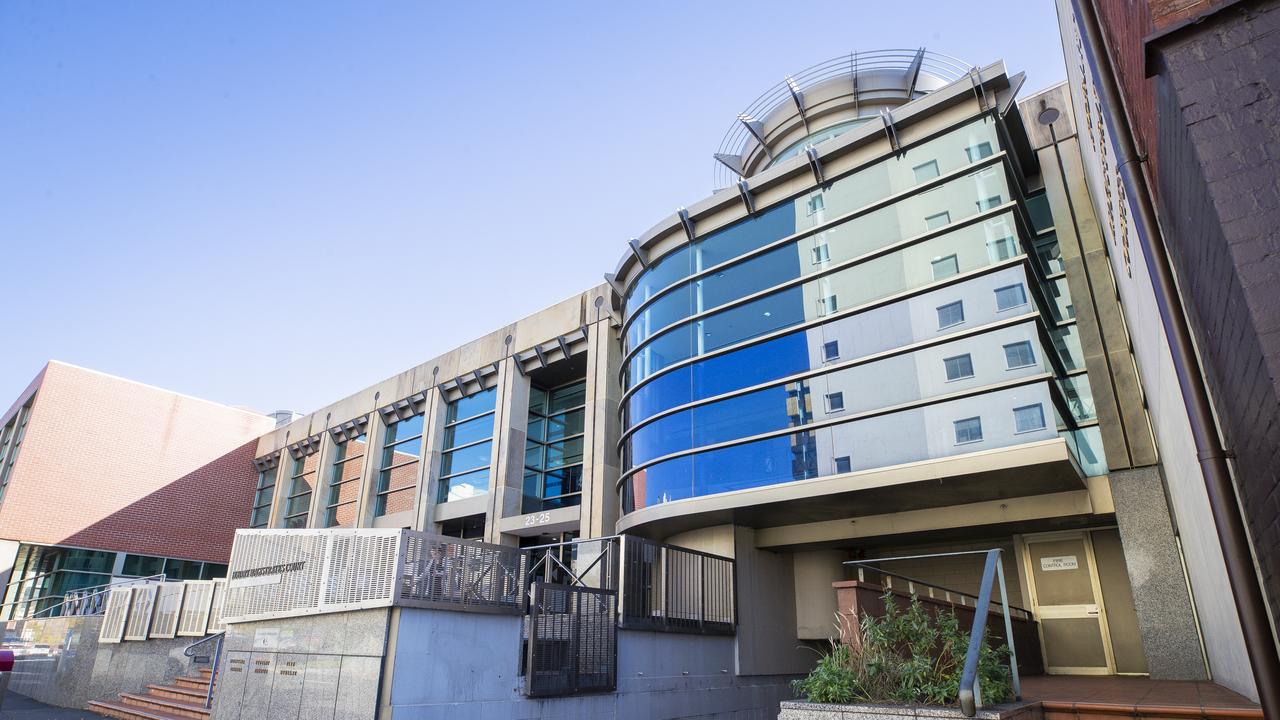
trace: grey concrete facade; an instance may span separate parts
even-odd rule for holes
[[[1159,467],[1153,466],[1114,472],[1110,476],[1114,503],[1144,649],[1151,676],[1156,679],[1202,680],[1207,677],[1199,633],[1176,538],[1171,522]]]

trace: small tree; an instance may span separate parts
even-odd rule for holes
[[[899,608],[894,595],[887,591],[883,597],[885,612],[880,618],[863,613],[861,624],[861,635],[855,643],[834,642],[808,676],[792,683],[796,692],[814,702],[833,703],[866,702],[941,705],[958,704],[960,682],[969,643],[969,632],[961,628],[954,611],[947,609],[930,616],[916,596],[912,595],[905,611]],[[978,680],[985,703],[997,703],[1010,699],[1012,695],[1007,646],[992,648],[984,636],[978,669]]]

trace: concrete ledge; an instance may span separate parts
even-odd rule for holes
[[[965,718],[959,707],[860,704],[826,704],[795,701],[783,701],[778,720],[884,720],[926,718],[934,719],[945,718]],[[1039,702],[1019,702],[986,707],[978,710],[976,717],[980,720],[1043,720],[1043,712]]]

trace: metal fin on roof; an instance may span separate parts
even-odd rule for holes
[[[925,52],[925,47],[920,47],[906,73],[907,81],[906,90],[907,100],[913,99],[916,86],[918,82]]]
[[[737,184],[737,188],[746,210],[749,215],[755,213],[755,207],[754,200],[747,180],[740,180]]]
[[[803,93],[792,76],[789,75],[784,78],[787,86],[798,113],[806,131],[806,133],[810,132],[810,128],[805,106]]]
[[[743,159],[740,155],[724,153],[714,153],[714,159],[722,164],[739,177],[743,177]]]
[[[769,158],[773,160],[773,154],[766,141],[763,134],[763,125],[760,121],[753,118],[748,115],[739,115],[738,120],[763,148]]]
[[[628,242],[628,246],[631,250],[636,259],[643,268],[648,269],[650,265],[648,253],[639,245],[639,241],[635,238],[631,238]]]
[[[820,185],[825,184],[824,176],[820,159],[817,151],[814,146],[810,145],[805,148],[805,155],[814,178],[815,182]]]
[[[695,238],[695,229],[687,209],[683,207],[678,207],[676,213],[689,241],[692,242]]]

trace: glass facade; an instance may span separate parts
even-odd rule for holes
[[[549,390],[531,386],[526,440],[522,512],[527,513],[580,504],[582,486],[585,403],[585,381],[580,381]]]
[[[0,431],[0,502],[2,502],[12,475],[14,466],[25,435],[34,399],[28,400]]]
[[[332,461],[327,482],[327,492],[325,508],[324,527],[351,527],[355,525],[364,460],[367,449],[367,433],[361,428],[358,435],[335,441]]]
[[[624,298],[623,512],[678,499],[857,471],[1063,437],[1091,474],[1098,471],[1101,456],[1084,365],[1055,239],[1042,217],[1034,224],[992,120],[984,117],[666,253],[638,276]]]
[[[307,527],[311,502],[319,461],[318,453],[314,452],[303,456],[292,458],[288,491],[285,501],[285,508],[283,518],[283,527],[293,529]]]
[[[497,388],[490,388],[449,403],[444,431],[437,502],[446,502],[484,494],[489,491],[495,407],[497,396]]]
[[[387,425],[376,483],[374,513],[375,517],[414,509],[421,457],[423,449],[424,415],[418,414]]]
[[[269,524],[275,489],[278,466],[259,471],[256,483],[250,528],[265,528]]]

